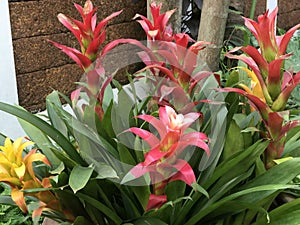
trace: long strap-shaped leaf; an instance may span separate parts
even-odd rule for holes
[[[18,117],[26,121],[39,129],[57,143],[69,156],[71,158],[78,163],[84,166],[87,166],[86,162],[82,159],[80,155],[75,148],[67,139],[64,135],[63,135],[56,129],[46,122],[34,115],[24,110],[19,108],[16,106],[10,105],[6,103],[0,102],[0,110],[6,112],[10,114]]]
[[[78,192],[76,195],[82,200],[86,201],[93,206],[99,210],[115,223],[117,225],[123,224],[122,223],[122,219],[114,212],[109,208],[102,203],[89,196]]]
[[[186,222],[185,225],[192,225],[199,224],[199,222],[202,218],[215,210],[219,207],[226,203],[231,201],[239,197],[255,192],[270,191],[282,190],[290,188],[292,189],[296,189],[300,188],[296,185],[275,184],[274,184],[270,184],[268,185],[264,185],[255,187],[240,191],[230,195],[215,203],[202,210],[197,213]]]

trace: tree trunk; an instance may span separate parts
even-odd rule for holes
[[[205,41],[213,43],[199,53],[200,59],[207,63],[208,67],[213,71],[219,70],[220,53],[223,45],[226,23],[228,15],[230,0],[204,0],[201,14],[200,27],[199,26],[198,40]]]
[[[172,23],[173,32],[176,33],[180,33],[181,31],[181,24],[182,6],[182,0],[155,0],[156,4],[162,3],[162,7],[161,12],[163,12],[177,8],[176,9],[176,11],[172,16],[170,20],[171,25]],[[149,7],[152,1],[153,0],[147,0],[147,15],[150,20],[151,18],[150,7]]]

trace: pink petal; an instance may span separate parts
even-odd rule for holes
[[[132,127],[134,128],[130,128],[127,130],[123,132],[125,132],[129,131],[137,135],[146,141],[150,146],[152,148],[156,147],[159,143],[159,139],[154,135],[148,131],[145,130],[140,128]]]
[[[242,49],[242,47],[236,47],[234,48],[225,54],[225,56],[231,59],[235,59],[240,60],[247,64],[253,71],[256,75],[262,87],[265,86],[264,80],[261,74],[257,64],[255,62],[251,57],[248,57],[244,55],[233,55],[231,54],[237,51]]]
[[[260,113],[263,119],[267,121],[268,119],[268,113],[272,111],[271,110],[268,105],[259,98],[257,96],[249,94],[245,91],[238,88],[220,88],[222,89],[218,89],[218,91],[225,92],[235,92],[244,96],[248,98],[252,106],[256,108]]]
[[[180,149],[183,149],[188,146],[196,146],[204,150],[208,156],[210,155],[210,151],[208,146],[206,142],[204,141],[208,140],[207,136],[203,133],[199,132],[193,132],[183,135],[179,142],[180,146]]]
[[[277,111],[279,110],[283,110],[283,108],[288,100],[289,97],[291,93],[294,89],[300,82],[300,72],[297,73],[297,74],[293,76],[293,78],[289,80],[288,84],[284,87],[282,91],[273,104],[272,109]]]
[[[138,14],[136,14],[133,19],[134,21],[135,19],[140,17],[143,20],[137,20],[137,22],[139,22],[146,33],[148,33],[149,30],[153,30],[155,29],[150,20],[146,17],[142,15]],[[145,28],[147,29],[144,29]]]
[[[83,8],[81,5],[74,3],[74,5],[78,12],[81,14],[82,18],[83,20],[85,15],[85,13],[84,15]]]
[[[86,69],[92,64],[91,60],[76,49],[72,48],[62,45],[50,40],[47,40],[51,43],[56,47],[60,49],[77,63],[82,69]]]
[[[157,50],[156,52],[169,62],[169,64],[173,67],[178,68],[182,68],[182,66],[180,65],[176,54],[174,54],[168,50]],[[164,44],[170,43],[172,42],[168,42]],[[170,45],[172,44],[168,45],[170,47],[173,45]]]
[[[243,51],[253,59],[260,69],[264,74],[267,73],[268,69],[268,64],[261,54],[255,47],[251,46],[245,46],[247,47],[242,47],[241,50]]]
[[[73,20],[72,19],[68,17],[63,14],[59,13],[61,14],[57,14],[59,15],[57,16],[59,21],[68,29],[72,32],[82,47],[81,33],[79,29],[80,28],[77,28],[73,22]]]
[[[288,84],[291,80],[292,78],[293,80],[293,72],[291,71],[284,71],[283,76],[281,89],[283,90]]]
[[[144,164],[146,166],[148,166],[152,164],[156,164],[158,160],[159,160],[163,158],[168,154],[170,153],[168,152],[164,152],[160,151],[159,147],[157,147],[150,150],[150,151],[146,153],[144,157],[145,157]]]
[[[256,30],[254,26],[255,25],[257,24],[254,20],[244,17],[243,18],[245,22],[245,25],[251,32],[255,37],[258,41],[258,35]]]
[[[73,105],[75,105],[79,98],[81,90],[83,89],[81,88],[79,88],[77,89],[73,91],[72,91],[71,95],[71,99],[73,103]]]
[[[168,23],[170,18],[176,10],[177,9],[174,9],[172,10],[167,11],[163,14],[162,14],[155,18],[153,16],[154,23],[155,21],[155,26],[159,26],[159,27],[162,33],[164,31]]]
[[[296,120],[294,121],[290,121],[283,126],[281,130],[281,132],[279,138],[280,139],[286,135],[288,131],[289,131],[293,128],[300,125],[300,120]]]
[[[156,209],[160,208],[163,204],[167,202],[167,196],[165,195],[158,195],[150,194],[149,200],[147,205],[146,207],[146,211],[153,210],[151,209]]]
[[[176,114],[175,110],[172,108],[168,106],[163,107],[160,107],[159,110],[159,118],[166,127],[168,127],[169,123],[170,123],[169,119],[169,115],[167,113],[167,107],[168,107],[168,111],[174,113],[172,114]]]
[[[129,172],[136,178],[138,178],[151,171],[153,170],[148,169],[152,166],[144,166],[144,163],[142,162],[138,164],[132,168]]]
[[[160,4],[156,5],[155,1],[152,1],[152,4],[151,2],[150,7],[151,13],[153,20],[157,18],[159,16],[162,5],[162,3],[158,3]]]
[[[156,58],[151,50],[145,46],[139,41],[134,39],[118,39],[113,41],[112,41],[103,48],[101,52],[101,56],[104,57],[110,51],[118,45],[121,44],[130,44],[135,45],[141,48],[142,49],[149,55],[150,59],[151,59],[156,62],[157,61]]]
[[[300,24],[297,24],[297,25],[288,30],[283,36],[283,37],[278,40],[280,40],[278,44],[279,45],[278,54],[277,52],[277,57],[279,57],[281,55],[285,54],[287,46],[291,38],[296,30],[300,28]]]
[[[195,112],[190,112],[192,113],[185,114],[184,117],[183,123],[182,128],[181,126],[182,131],[186,130],[189,126],[197,120],[201,115],[201,113]]]
[[[109,21],[110,20],[115,17],[122,13],[123,10],[122,10],[115,12],[110,15],[102,20],[96,27],[94,32],[94,36],[98,36],[102,30],[104,26],[106,26]]]
[[[100,91],[100,96],[98,97],[100,105],[104,104],[103,103],[104,94],[107,86],[110,84],[113,78],[113,76],[108,76],[105,81],[102,85]]]
[[[154,64],[152,65],[147,66],[141,70],[140,71],[140,72],[145,71],[145,70],[154,68],[158,69],[163,73],[171,80],[176,83],[178,83],[177,79],[174,76],[173,72],[165,67],[163,66],[158,65]]]
[[[178,159],[174,165],[171,165],[179,171],[173,175],[170,180],[169,182],[177,180],[180,180],[184,182],[190,186],[191,186],[192,183],[196,182],[196,180],[194,172],[191,166],[184,160]]]
[[[281,74],[282,64],[283,60],[284,60],[290,56],[290,54],[286,54],[288,55],[282,55],[281,57],[270,62],[268,68],[268,75],[267,80],[269,86],[269,84],[273,85],[277,85],[281,87]]]
[[[154,117],[150,115],[140,115],[136,117],[142,119],[146,121],[155,127],[155,128],[159,133],[161,140],[165,136],[167,131],[166,128],[161,121]]]
[[[97,24],[97,15],[96,14],[94,15],[93,16],[91,20],[91,27],[93,32],[94,32]]]

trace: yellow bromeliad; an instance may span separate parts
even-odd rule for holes
[[[251,79],[251,83],[250,88],[244,84],[239,84],[240,87],[244,89],[247,93],[251,94],[259,98],[264,102],[266,102],[265,97],[263,93],[262,87],[261,86],[257,77],[253,71],[247,68],[243,67],[237,67],[247,73],[248,77]]]
[[[32,163],[37,161],[41,161],[49,165],[47,158],[41,153],[36,153],[36,150],[31,150],[28,154],[23,157],[24,149],[34,144],[32,141],[23,142],[23,138],[18,138],[13,142],[8,138],[5,139],[4,146],[0,146],[0,181],[8,184],[11,188],[11,196],[15,203],[20,207],[23,212],[27,212],[27,209],[24,197],[24,193],[22,190],[31,188],[42,187],[41,183],[35,176]]]

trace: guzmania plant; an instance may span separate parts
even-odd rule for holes
[[[82,22],[59,13],[58,20],[73,33],[79,42],[80,50],[75,49],[50,41],[74,60],[84,73],[78,89],[71,94],[71,99],[55,91],[46,97],[46,119],[38,114],[32,114],[19,107],[0,102],[0,110],[16,116],[31,142],[22,142],[22,138],[12,141],[0,134],[0,181],[7,184],[11,190],[10,196],[0,196],[0,203],[4,204],[13,201],[26,213],[31,213],[36,222],[41,214],[63,225],[92,225],[96,224],[111,225],[194,225],[198,224],[217,225],[265,225],[300,224],[300,210],[299,185],[297,181],[300,169],[299,148],[300,130],[299,121],[289,119],[285,106],[292,90],[300,81],[300,74],[283,70],[283,63],[290,55],[285,53],[288,42],[298,25],[281,37],[275,37],[274,22],[278,9],[259,17],[258,22],[245,18],[246,24],[260,43],[260,50],[250,46],[233,49],[226,56],[245,62],[248,66],[241,69],[251,77],[251,85],[237,81],[237,87],[221,88],[215,77],[198,57],[198,53],[211,43],[203,41],[194,41],[185,33],[173,33],[169,20],[175,10],[161,12],[161,4],[151,3],[152,20],[138,14],[134,17],[144,30],[147,37],[146,44],[134,39],[121,38],[102,46],[106,37],[106,26],[110,20],[119,15],[121,11],[112,14],[97,24],[96,11],[91,1],[87,0],[84,7],[74,4],[82,18]],[[145,67],[129,77],[129,85],[122,86],[103,67],[104,61],[111,51],[124,44],[136,45],[140,51],[136,53]],[[246,103],[241,106],[239,97],[234,91],[250,100],[251,106]],[[61,102],[62,97],[70,107],[66,111]],[[241,50],[248,56],[233,54]]]

